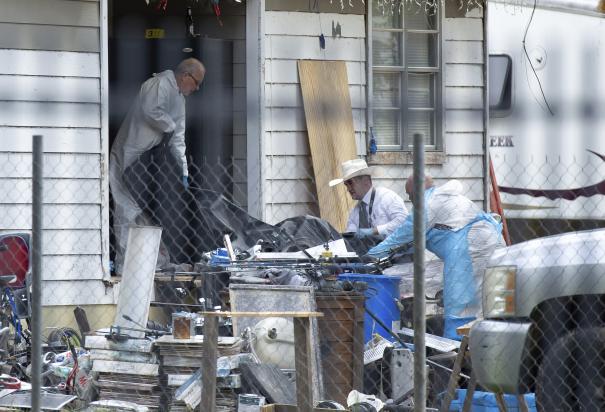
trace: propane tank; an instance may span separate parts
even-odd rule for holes
[[[253,348],[256,355],[262,363],[268,363],[277,365],[281,369],[295,369],[294,352],[294,342],[293,321],[286,318],[270,317],[260,321],[254,326],[253,331],[256,338],[253,342]]]

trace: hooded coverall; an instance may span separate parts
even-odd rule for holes
[[[118,274],[122,272],[125,248],[128,236],[128,227],[136,223],[143,224],[148,222],[139,222],[142,212],[136,201],[125,185],[123,177],[126,170],[131,165],[145,152],[162,143],[165,133],[172,133],[169,143],[170,148],[176,158],[181,160],[182,176],[188,176],[188,170],[185,152],[185,99],[179,90],[174,73],[170,69],[155,75],[143,83],[134,103],[119,130],[111,150],[109,168],[109,182],[114,202],[113,226],[116,243],[115,269]]]
[[[456,180],[452,180],[439,187],[433,187],[425,191],[425,208],[426,248],[435,254],[444,261],[444,286],[445,336],[452,339],[460,339],[456,332],[456,328],[474,319],[482,313],[481,293],[484,270],[493,251],[504,244],[501,234],[501,225],[489,214],[482,211],[470,200],[462,195],[462,184]],[[368,251],[368,255],[378,258],[387,256],[391,249],[413,241],[413,213],[410,213],[403,224],[381,243]]]

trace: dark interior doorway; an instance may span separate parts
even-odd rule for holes
[[[195,56],[206,65],[206,76],[198,92],[186,98],[187,117],[186,136],[189,171],[193,184],[204,189],[210,189],[231,199],[233,190],[233,41],[229,39],[236,28],[224,27],[215,14],[209,0],[168,0],[166,10],[156,8],[159,2],[152,0],[148,6],[144,0],[129,1],[109,0],[109,137],[110,147],[139,90],[141,84],[155,73],[175,68],[182,59]],[[241,5],[226,1],[220,3],[225,7],[238,7],[237,12],[242,13]],[[231,11],[223,8],[223,17]]]

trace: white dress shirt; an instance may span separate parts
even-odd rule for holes
[[[365,195],[362,200],[370,218],[371,227],[376,228],[380,236],[385,237],[391,233],[406,219],[408,212],[402,198],[393,191],[389,189],[381,187],[375,187],[375,196],[370,215],[369,210],[369,204],[371,200],[372,190],[370,189]],[[357,205],[351,210],[345,232],[357,232],[359,225],[359,210]]]

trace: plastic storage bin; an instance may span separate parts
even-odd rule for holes
[[[499,412],[495,394],[491,392],[474,391],[471,412]],[[462,411],[466,394],[466,389],[457,389],[456,396],[450,405],[449,412],[458,411]],[[521,412],[516,396],[516,395],[504,394],[504,399],[508,412]],[[530,393],[524,395],[529,412],[537,412],[534,393]]]
[[[339,275],[339,280],[347,280],[353,282],[367,282],[368,288],[364,293],[366,297],[365,307],[378,317],[382,322],[393,330],[399,329],[400,321],[400,313],[395,302],[399,297],[399,284],[402,276],[396,275],[351,274],[348,273]],[[394,341],[393,337],[373,319],[365,312],[364,321],[364,342],[368,342],[371,338],[373,333],[377,333],[390,341]]]

